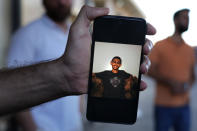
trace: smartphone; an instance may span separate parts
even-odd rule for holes
[[[93,25],[92,45],[91,50],[91,54],[90,69],[88,87],[88,93],[87,112],[86,116],[88,120],[92,121],[113,123],[132,124],[136,122],[138,103],[141,75],[139,71],[143,56],[142,52],[145,41],[146,27],[146,21],[141,18],[128,17],[116,16],[108,16],[110,15],[96,18]]]

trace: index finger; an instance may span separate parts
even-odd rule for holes
[[[156,34],[156,30],[151,24],[147,23],[147,35],[152,35]]]

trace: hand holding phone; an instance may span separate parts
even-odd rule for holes
[[[146,23],[144,19],[138,18],[115,16],[105,16],[97,18],[94,22],[92,41],[91,60],[90,65],[89,82],[88,99],[87,112],[87,116],[88,120],[104,122],[131,124],[136,121],[140,83],[141,79],[140,66],[142,63],[142,58],[143,54],[142,52],[145,41],[146,27]]]
[[[92,41],[90,33],[89,28],[91,21],[100,16],[103,16],[108,14],[109,10],[105,8],[99,8],[87,6],[83,6],[79,14],[76,19],[73,23],[70,29],[67,45],[66,50],[64,54],[61,58],[61,61],[62,59],[64,65],[64,69],[68,69],[70,71],[71,75],[67,75],[67,76],[69,80],[67,84],[70,86],[69,89],[70,95],[82,94],[87,93],[88,81],[89,67],[90,59],[90,53],[91,41]],[[143,52],[145,56],[149,53],[152,47],[151,41],[147,39],[145,44],[143,48],[144,48]],[[147,35],[154,35],[156,32],[155,28],[151,25],[147,23]],[[142,65],[141,66],[140,70],[143,74],[147,72],[147,60],[144,60]],[[147,86],[145,82],[141,81],[141,86],[140,90],[144,90]]]

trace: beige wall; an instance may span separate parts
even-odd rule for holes
[[[9,41],[11,29],[11,20],[10,22],[11,14],[10,7],[11,3],[10,5],[10,0],[0,0],[0,68],[4,67],[5,61],[6,52]]]
[[[42,17],[40,16],[44,13],[44,9],[42,5],[42,0],[21,0],[21,23],[23,26],[33,21],[34,20],[35,20],[40,17]]]

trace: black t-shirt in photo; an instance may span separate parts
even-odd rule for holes
[[[103,88],[104,86],[103,95],[101,96],[105,97],[112,98],[125,98],[125,92],[126,92],[124,88],[126,83],[125,81],[132,75],[128,73],[127,73],[123,70],[119,70],[118,73],[114,73],[111,71],[104,71],[99,73],[95,73],[96,77],[102,80]]]

